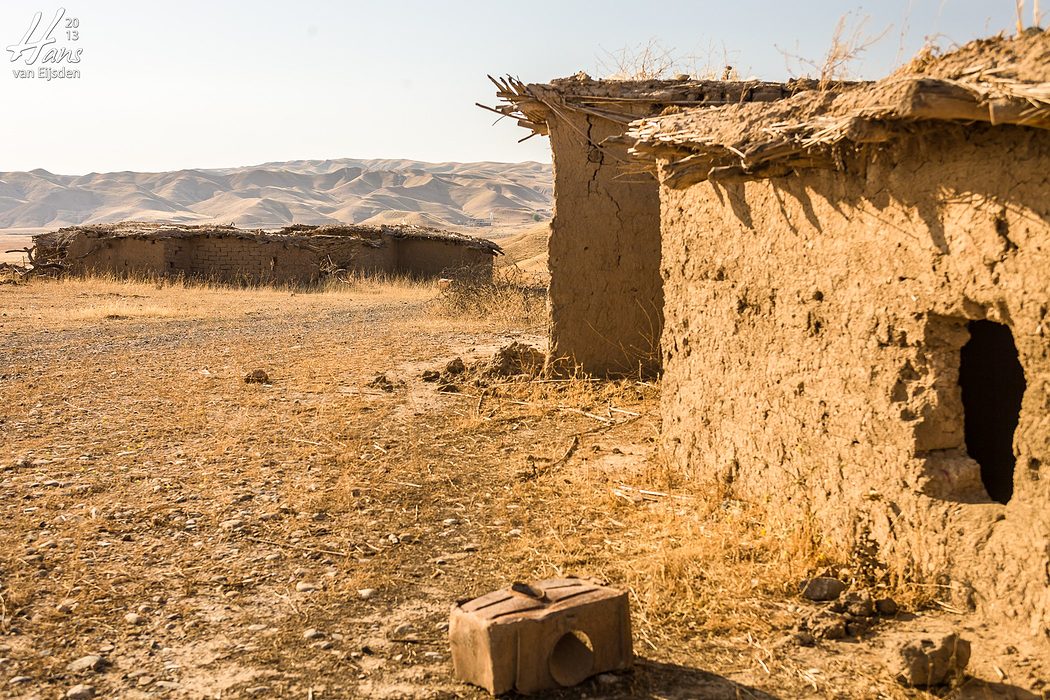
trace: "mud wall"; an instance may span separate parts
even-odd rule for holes
[[[402,239],[370,241],[347,237],[320,237],[310,240],[308,248],[279,241],[219,236],[206,236],[159,238],[98,238],[82,235],[69,245],[67,259],[73,271],[125,275],[187,276],[225,282],[252,283],[301,284],[317,282],[328,263],[339,269],[367,274],[381,271],[431,277],[466,268],[491,275],[493,256],[483,251],[441,241]]]
[[[221,237],[196,237],[162,241],[167,246],[166,274],[184,274],[188,276],[230,282],[271,283],[303,283],[315,281],[319,278],[319,255],[315,252],[277,242]]]
[[[956,605],[975,606],[991,619],[1014,622],[1044,640],[1050,633],[1050,305],[1050,134],[1018,127],[950,128],[918,134],[847,164],[849,172],[807,171],[798,176],[720,186],[705,182],[684,190],[662,189],[666,312],[663,417],[665,450],[674,463],[697,479],[716,482],[742,497],[772,501],[798,517],[811,519],[831,544],[867,551],[891,572],[951,587]],[[1014,490],[1006,505],[992,500],[971,449],[959,377],[961,352],[979,318],[1009,327],[1026,384],[1011,447],[1017,463],[1006,477]]]
[[[425,239],[411,239],[405,238],[394,241],[397,247],[397,271],[403,274],[428,278],[467,273],[492,276],[493,256],[484,251],[449,242]]]
[[[320,250],[320,262],[325,263],[330,262],[338,268],[364,273],[389,272],[396,269],[397,261],[397,246],[388,240],[375,243],[367,243],[357,239],[341,237],[332,237],[313,241],[312,245]]]
[[[74,271],[122,275],[170,276],[181,275],[227,282],[254,282],[295,283],[315,281],[319,275],[319,256],[315,252],[277,242],[221,237],[163,238],[95,238],[84,235],[70,245],[67,256]]]
[[[654,374],[659,370],[663,296],[660,268],[659,186],[649,174],[626,174],[626,146],[595,147],[607,138],[624,133],[621,124],[571,111],[549,121],[553,155],[555,206],[549,241],[550,299],[550,332],[552,356],[565,358],[594,374]]]
[[[659,185],[653,177],[631,166],[626,146],[604,142],[609,138],[623,135],[625,128],[622,124],[568,108],[546,116],[553,154],[555,206],[549,241],[550,299],[550,337],[553,357],[564,357],[591,373],[612,375],[629,374],[656,375],[661,369],[660,341],[663,323],[663,284],[660,271],[660,218]],[[712,83],[691,87],[689,83],[679,83],[680,98],[687,101],[709,100],[711,104],[776,101],[788,97],[797,86],[738,83]],[[641,102],[617,102],[615,111],[640,117],[658,114],[664,105]],[[592,85],[595,91],[616,98],[617,88],[603,88],[600,81]],[[557,94],[546,96],[557,101]]]
[[[69,246],[66,259],[75,271],[89,271],[120,276],[125,275],[150,275],[165,267],[165,247],[161,241],[137,239],[122,239],[100,240],[86,236],[80,236]]]

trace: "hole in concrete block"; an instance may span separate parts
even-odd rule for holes
[[[1013,477],[1016,460],[1013,449],[1013,436],[1018,424],[1022,399],[1026,384],[1011,330],[1005,325],[985,320],[969,321],[970,340],[961,348],[959,380],[964,411],[964,428],[967,453],[980,465],[981,479],[991,499],[1006,504],[1013,494]]]
[[[587,635],[580,631],[572,631],[562,636],[555,645],[551,653],[549,661],[549,670],[552,677],[558,684],[564,687],[571,687],[580,683],[591,675],[594,662],[593,646]]]

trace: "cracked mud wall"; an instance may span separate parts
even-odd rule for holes
[[[954,602],[1046,641],[1050,632],[1050,203],[1050,133],[1018,127],[922,128],[896,143],[846,161],[846,172],[806,170],[795,176],[720,185],[704,182],[683,190],[662,188],[665,297],[663,416],[665,453],[684,474],[741,497],[778,503],[790,517],[810,520],[827,543],[844,551],[864,551],[893,574],[950,587]],[[968,455],[959,382],[960,350],[969,340],[968,322],[981,318],[1009,327],[1026,382],[1014,442],[1013,496],[1006,505],[990,500],[977,463]]]
[[[550,332],[553,357],[566,358],[591,373],[602,375],[633,374],[653,375],[660,370],[659,340],[662,328],[663,291],[660,275],[659,187],[652,175],[626,172],[627,155],[625,146],[610,145],[600,149],[593,145],[623,133],[623,125],[573,112],[549,120],[554,166],[555,207],[549,242],[550,294]]]

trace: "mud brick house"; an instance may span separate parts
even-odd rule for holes
[[[652,80],[639,81],[595,80],[580,74],[546,84],[525,84],[511,78],[495,81],[501,103],[494,111],[517,119],[520,125],[550,138],[554,167],[554,213],[549,240],[550,294],[549,325],[552,354],[593,374],[616,375],[658,374],[664,297],[660,269],[660,210],[658,182],[650,173],[632,165],[625,143],[618,141],[632,120],[658,114],[667,108],[708,107],[741,102],[778,101],[798,91],[817,87],[812,80],[785,84],[752,81]]]
[[[1036,33],[1013,39],[980,40],[941,57],[925,55],[873,86],[834,93],[809,92],[778,102],[693,110],[637,121],[630,131],[636,155],[654,165],[660,181],[664,317],[663,440],[669,458],[682,471],[746,498],[767,500],[818,524],[823,536],[845,549],[861,549],[893,574],[950,587],[956,604],[1050,641],[1050,82],[1050,34]]]
[[[38,260],[61,261],[69,272],[195,278],[232,283],[308,284],[317,282],[325,273],[337,270],[367,274],[379,272],[427,278],[467,273],[491,276],[494,256],[502,252],[495,243],[466,235],[416,226],[293,226],[274,232],[238,229],[231,226],[190,226],[132,222],[118,224],[71,227],[33,237]]]

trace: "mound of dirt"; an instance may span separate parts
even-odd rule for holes
[[[478,386],[484,386],[491,379],[526,378],[534,378],[544,370],[547,356],[540,350],[525,343],[514,342],[500,349],[490,360],[481,360],[467,366],[459,356],[448,362],[442,370],[425,370],[420,377],[425,382],[438,384],[439,391],[448,392],[458,391],[458,385],[468,383]]]
[[[542,351],[528,344],[513,342],[495,354],[483,374],[488,377],[512,377],[525,375],[531,377],[538,375],[542,370],[545,364],[546,356]]]

